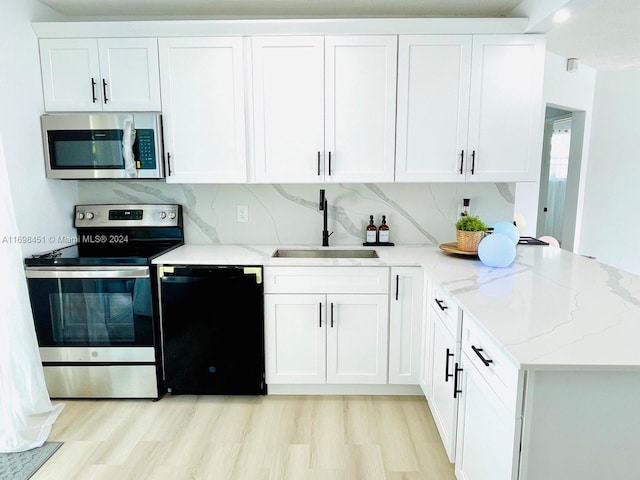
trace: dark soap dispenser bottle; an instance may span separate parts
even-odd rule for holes
[[[370,215],[369,225],[367,225],[366,230],[366,243],[376,243],[377,241],[378,228],[374,225],[374,219],[373,215]]]
[[[389,243],[390,237],[390,231],[389,227],[386,223],[386,217],[384,214],[382,217],[382,222],[379,228],[378,229],[378,241],[381,243]]]

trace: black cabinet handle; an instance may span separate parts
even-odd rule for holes
[[[475,171],[475,150],[473,150],[472,153],[472,161],[471,174],[473,175]]]
[[[445,382],[448,382],[449,378],[454,377],[452,376],[454,375],[449,373],[449,358],[454,356],[454,355],[450,350],[448,347],[446,350],[445,376]]]
[[[103,79],[102,78],[103,89],[103,93],[104,97],[103,98],[105,104],[108,103],[109,99],[107,97],[107,92],[106,87],[107,89],[107,84],[105,80]]]
[[[438,298],[434,299],[439,308],[443,311],[447,309],[448,307],[443,302],[443,300],[437,299]]]
[[[334,326],[334,305],[335,304],[331,303],[330,321],[330,323],[331,328],[335,327]]]
[[[167,159],[168,175],[170,176],[172,175],[171,162],[171,155],[168,151],[167,153]]]
[[[317,175],[320,176],[321,172],[320,168],[321,166],[321,153],[319,150],[317,153]]]
[[[95,103],[97,102],[96,92],[95,91],[96,83],[94,78],[92,76],[91,80],[92,98],[92,102]]]
[[[462,390],[458,388],[459,385],[458,374],[464,370],[461,368],[459,368],[459,365],[456,361],[455,365],[454,370],[454,385],[453,398],[456,399],[458,394],[462,393]]]
[[[330,177],[331,175],[332,170],[331,167],[331,152],[329,152],[328,155],[328,171]]]
[[[464,150],[462,150],[460,156],[460,167],[459,172],[462,176],[463,172],[464,154]]]
[[[319,302],[319,326],[321,329],[322,325],[322,302]]]
[[[471,347],[472,349],[481,360],[485,366],[490,366],[491,363],[493,363],[493,360],[486,358],[482,355],[483,350],[482,348],[478,348],[473,345]]]
[[[396,285],[395,300],[398,301],[399,297],[399,275],[396,275]]]

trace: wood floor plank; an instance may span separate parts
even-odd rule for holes
[[[146,480],[301,480],[454,480],[453,466],[449,463],[425,399],[421,397],[361,396],[282,396],[247,397],[169,395],[157,402],[142,400],[68,400],[48,440],[65,442],[61,449],[33,476],[33,480],[67,479],[82,480]]]

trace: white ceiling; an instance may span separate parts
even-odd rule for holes
[[[155,19],[184,18],[242,17],[250,18],[317,17],[523,17],[530,18],[529,31],[547,33],[547,50],[563,56],[579,58],[580,63],[601,70],[640,68],[640,0],[108,0],[39,0],[43,3],[74,20]],[[564,24],[554,25],[549,18],[558,6],[565,6],[572,10],[572,17]]]

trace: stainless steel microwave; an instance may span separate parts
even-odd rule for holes
[[[163,160],[161,115],[156,113],[84,113],[82,114],[46,114],[41,116],[46,176],[50,178],[63,179],[154,179],[165,178]]]

